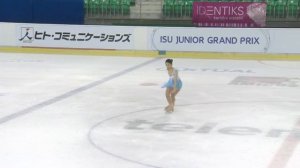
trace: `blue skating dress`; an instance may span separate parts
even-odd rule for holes
[[[164,88],[168,88],[173,89],[174,85],[174,80],[176,80],[176,89],[180,90],[182,87],[182,82],[178,75],[178,70],[174,68],[173,71],[173,72],[169,78],[169,80],[161,87]]]

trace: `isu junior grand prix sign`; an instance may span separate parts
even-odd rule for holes
[[[240,2],[194,2],[193,7],[193,21],[194,25],[201,27],[264,27],[266,20],[266,3],[262,3]]]

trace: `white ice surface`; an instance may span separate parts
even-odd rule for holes
[[[183,88],[177,96],[175,112],[171,114],[166,114],[163,109],[166,105],[165,90],[160,87],[168,78],[163,59],[128,57],[107,57],[24,54],[16,54],[0,53],[0,168],[145,168],[149,167],[164,168],[274,168],[269,166],[274,160],[276,154],[281,154],[280,148],[285,144],[294,144],[294,148],[283,150],[291,155],[288,159],[284,158],[281,162],[287,163],[282,168],[300,168],[300,148],[298,144],[300,137],[300,127],[296,124],[300,119],[300,62],[282,61],[248,61],[226,60],[174,59],[174,66],[179,69],[179,74],[183,81]],[[287,77],[295,86],[284,86],[232,85],[231,82],[239,76],[260,77]],[[155,61],[130,71],[127,69],[151,60]],[[291,142],[288,137],[292,135],[296,136]],[[88,85],[96,82],[94,86]]]

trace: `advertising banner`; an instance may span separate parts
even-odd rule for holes
[[[25,24],[18,24],[16,31],[17,38],[15,39],[20,46],[35,47],[72,48],[100,49],[134,49],[134,38],[133,36],[134,28],[130,27],[104,26],[88,26],[60,25]]]
[[[152,49],[158,50],[173,51],[189,51],[222,52],[267,52],[270,44],[270,40],[269,31],[267,30],[255,28],[215,28],[155,28],[152,33]]]
[[[194,25],[200,27],[265,27],[266,23],[266,3],[239,2],[193,2],[193,18],[192,20]]]
[[[299,42],[300,36],[300,28],[217,28],[199,27],[149,27],[103,26],[91,26],[87,25],[83,26],[69,25],[30,24],[4,23],[0,23],[0,47],[33,47],[56,48],[91,49],[118,50],[137,50],[160,51],[215,52],[262,53],[279,53],[300,54]]]

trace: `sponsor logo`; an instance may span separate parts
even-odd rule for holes
[[[22,41],[24,43],[30,43],[34,40],[33,36],[34,38],[34,31],[33,27],[21,27],[21,30],[20,37],[19,41]]]
[[[262,86],[274,86],[291,87],[299,87],[300,85],[300,78],[296,78],[280,77],[263,77],[239,76],[229,83],[231,85],[243,85]]]
[[[163,132],[183,132],[199,134],[206,134],[213,133],[213,132],[227,135],[238,136],[248,136],[259,135],[259,134],[272,138],[278,138],[283,137],[288,135],[298,139],[300,139],[300,130],[298,129],[294,130],[278,129],[271,129],[267,131],[264,131],[258,128],[253,127],[239,126],[219,127],[219,124],[214,122],[209,122],[202,124],[198,125],[194,125],[183,123],[157,123],[152,121],[137,119],[136,120],[128,121],[124,127],[124,129],[134,131],[142,131],[149,130]]]

